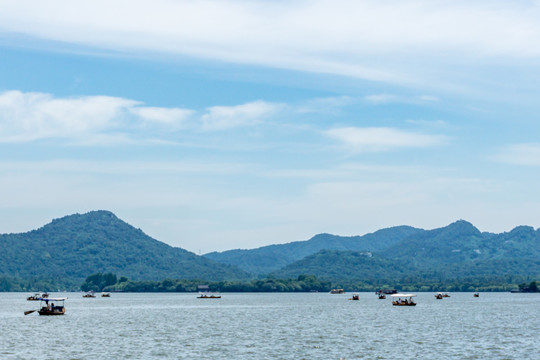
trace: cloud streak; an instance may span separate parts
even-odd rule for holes
[[[86,2],[61,0],[43,1],[25,1],[5,0],[0,5],[0,30],[5,34],[16,34],[58,42],[131,52],[164,53],[223,61],[350,76],[374,80],[397,82],[413,82],[417,80],[396,66],[388,66],[393,58],[413,57],[417,59],[434,58],[450,62],[464,58],[523,59],[539,58],[540,54],[540,5],[536,2],[514,2],[460,1],[364,1],[342,0],[337,2],[320,0],[279,2],[227,0],[177,1],[170,0],[117,2],[101,0]],[[383,57],[388,65],[380,65]]]
[[[510,145],[504,148],[495,156],[493,158],[495,161],[513,165],[529,166],[536,167],[540,167],[540,143],[523,143],[517,144]]]
[[[395,128],[383,127],[368,127],[364,128],[354,127],[347,127],[343,128],[338,128],[326,131],[326,135],[341,142],[355,151],[360,152],[375,152],[392,150],[400,148],[424,148],[443,144],[447,142],[446,137],[441,135],[431,135],[406,131]]]
[[[67,139],[79,145],[91,145],[114,142],[129,143],[142,138],[154,141],[163,141],[168,139],[155,140],[152,136],[160,137],[161,132],[174,133],[180,131],[220,131],[238,127],[251,126],[259,123],[284,107],[283,104],[270,103],[260,100],[234,106],[214,106],[200,111],[182,108],[148,107],[137,101],[123,98],[107,96],[85,96],[58,98],[46,93],[11,91],[0,93],[0,143],[22,143],[48,139]]]

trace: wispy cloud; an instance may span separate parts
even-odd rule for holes
[[[415,81],[414,76],[405,73],[399,61],[390,61],[408,56],[424,61],[428,58],[449,61],[465,57],[509,59],[522,58],[536,58],[540,56],[540,4],[536,2],[489,2],[478,0],[462,2],[420,0],[416,1],[357,1],[353,0],[329,1],[322,0],[277,2],[232,0],[177,1],[172,0],[116,2],[97,0],[83,4],[78,1],[54,0],[45,2],[35,0],[25,1],[5,0],[0,5],[0,30],[6,34],[22,34],[29,37],[122,51],[164,53],[298,70],[345,75],[383,81]],[[433,54],[445,54],[444,58]]]
[[[259,123],[263,119],[283,108],[282,104],[271,103],[259,100],[257,101],[235,106],[214,106],[207,109],[205,114],[202,115],[201,120],[203,124],[203,129],[211,131],[218,130],[223,130],[243,126],[249,126]]]
[[[398,148],[421,148],[444,144],[447,142],[447,137],[440,135],[431,135],[407,131],[395,128],[381,127],[368,127],[364,128],[352,127],[346,127],[344,128],[338,128],[326,131],[327,135],[335,139],[340,141],[355,151],[364,152],[375,152],[392,150]]]
[[[170,138],[159,138],[160,131],[172,132],[186,130],[195,130],[216,131],[257,124],[286,106],[285,105],[260,101],[231,106],[214,106],[201,111],[190,109],[170,107],[148,107],[137,101],[123,98],[107,96],[84,96],[59,98],[47,93],[25,93],[18,91],[0,92],[0,142],[8,143],[27,142],[51,138],[64,139],[70,144],[87,145],[118,143],[131,143],[143,141],[167,143]]]
[[[423,103],[436,102],[440,100],[437,97],[428,95],[410,96],[406,96],[390,94],[377,94],[373,95],[364,96],[364,100],[371,104],[378,105],[382,105],[390,103],[410,103],[414,104]]]
[[[493,157],[495,161],[509,164],[513,165],[532,166],[536,167],[540,166],[540,143],[522,143],[520,144],[515,144],[507,146],[501,150],[498,154]]]
[[[321,98],[312,99],[300,104],[296,107],[296,111],[300,113],[330,113],[338,110],[346,106],[354,104],[358,100],[350,96],[339,96],[335,97],[331,97]]]

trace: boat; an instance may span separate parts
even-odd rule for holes
[[[342,294],[344,293],[344,289],[331,289],[330,293],[333,294]]]
[[[443,297],[446,298],[450,297],[451,296],[447,293],[443,293]]]
[[[89,291],[91,292],[88,292],[81,297],[85,298],[94,298],[96,297],[93,291]]]
[[[417,296],[414,294],[402,294],[398,293],[396,294],[392,294],[391,297],[393,298],[392,303],[392,305],[397,306],[416,306],[416,304],[413,300],[413,297]]]
[[[203,299],[218,299],[222,297],[220,295],[206,294],[200,293],[198,297],[196,298]]]
[[[35,310],[25,311],[24,316],[37,311],[41,315],[64,315],[66,310],[65,309],[64,302],[68,297],[58,298],[51,298],[47,297],[45,298],[38,298],[40,305],[39,309]]]
[[[475,297],[479,297],[479,293],[478,292],[473,295]]]
[[[40,294],[41,293],[35,293],[35,294],[28,297],[27,296],[27,301],[38,301],[42,298],[48,298],[49,294],[48,293],[44,293]]]
[[[101,297],[110,297],[110,293],[103,293],[102,292]]]
[[[436,299],[443,299],[443,297],[444,297],[442,293],[438,292],[440,293],[438,293],[434,295]]]
[[[351,296],[353,297],[348,299],[349,300],[359,300],[359,294],[355,293]]]
[[[386,299],[386,295],[382,294],[379,294],[378,297],[378,299]]]

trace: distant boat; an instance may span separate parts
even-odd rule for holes
[[[93,291],[89,291],[91,292],[88,292],[81,297],[85,298],[94,298],[96,297]]]
[[[355,293],[351,296],[353,297],[348,299],[349,300],[359,300],[359,294]]]
[[[33,312],[37,311],[41,315],[65,315],[65,309],[64,302],[67,298],[66,297],[62,298],[52,298],[46,297],[48,298],[39,298],[40,304],[40,308],[37,310],[24,311],[24,315],[27,315]]]
[[[386,299],[386,295],[382,294],[380,294],[379,296],[378,294],[378,299]]]
[[[443,299],[443,294],[439,292],[440,293],[438,293],[434,295],[436,299]]]
[[[391,295],[393,299],[392,304],[392,305],[397,306],[416,306],[416,304],[413,300],[413,297],[417,296],[414,294],[403,294],[397,293],[399,294],[393,294]]]
[[[206,294],[202,294],[202,293],[196,298],[203,299],[220,299],[221,297],[220,295]]]
[[[476,293],[472,296],[476,297],[479,297],[479,293]]]
[[[38,301],[42,298],[48,298],[49,294],[48,293],[44,293],[40,294],[41,293],[35,293],[35,294],[28,297],[27,296],[27,301]]]
[[[344,289],[331,289],[330,293],[333,294],[342,294],[344,293]]]
[[[102,292],[101,297],[110,297],[110,293],[103,293]]]

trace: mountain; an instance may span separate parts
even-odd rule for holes
[[[0,258],[0,275],[23,279],[34,278],[63,279],[61,278],[82,279],[91,274],[101,272],[110,272],[136,280],[160,280],[167,278],[202,279],[206,280],[245,279],[248,275],[239,269],[232,266],[217,263],[209,259],[201,257],[180,248],[175,248],[158,241],[119,219],[113,213],[106,211],[94,211],[82,215],[78,214],[57,219],[39,229],[25,233],[0,235],[0,246],[3,250],[3,254]]]
[[[442,228],[416,232],[384,249],[371,253],[348,251],[321,251],[291,264],[270,274],[275,277],[294,278],[301,274],[311,274],[321,278],[334,280],[349,279],[368,281],[375,279],[393,279],[414,278],[420,281],[445,281],[461,278],[489,278],[514,276],[529,277],[536,277],[540,275],[540,230],[535,231],[532,227],[520,226],[507,233],[498,234],[482,233],[471,224],[461,220]]]
[[[236,266],[248,272],[256,274],[266,274],[282,268],[294,262],[323,250],[349,250],[375,252],[389,247],[412,235],[426,231],[408,226],[396,226],[361,236],[353,236],[347,237],[328,234],[319,234],[306,241],[300,241],[277,245],[271,245],[249,250],[238,249],[221,252],[214,252],[202,255],[217,262]]]

